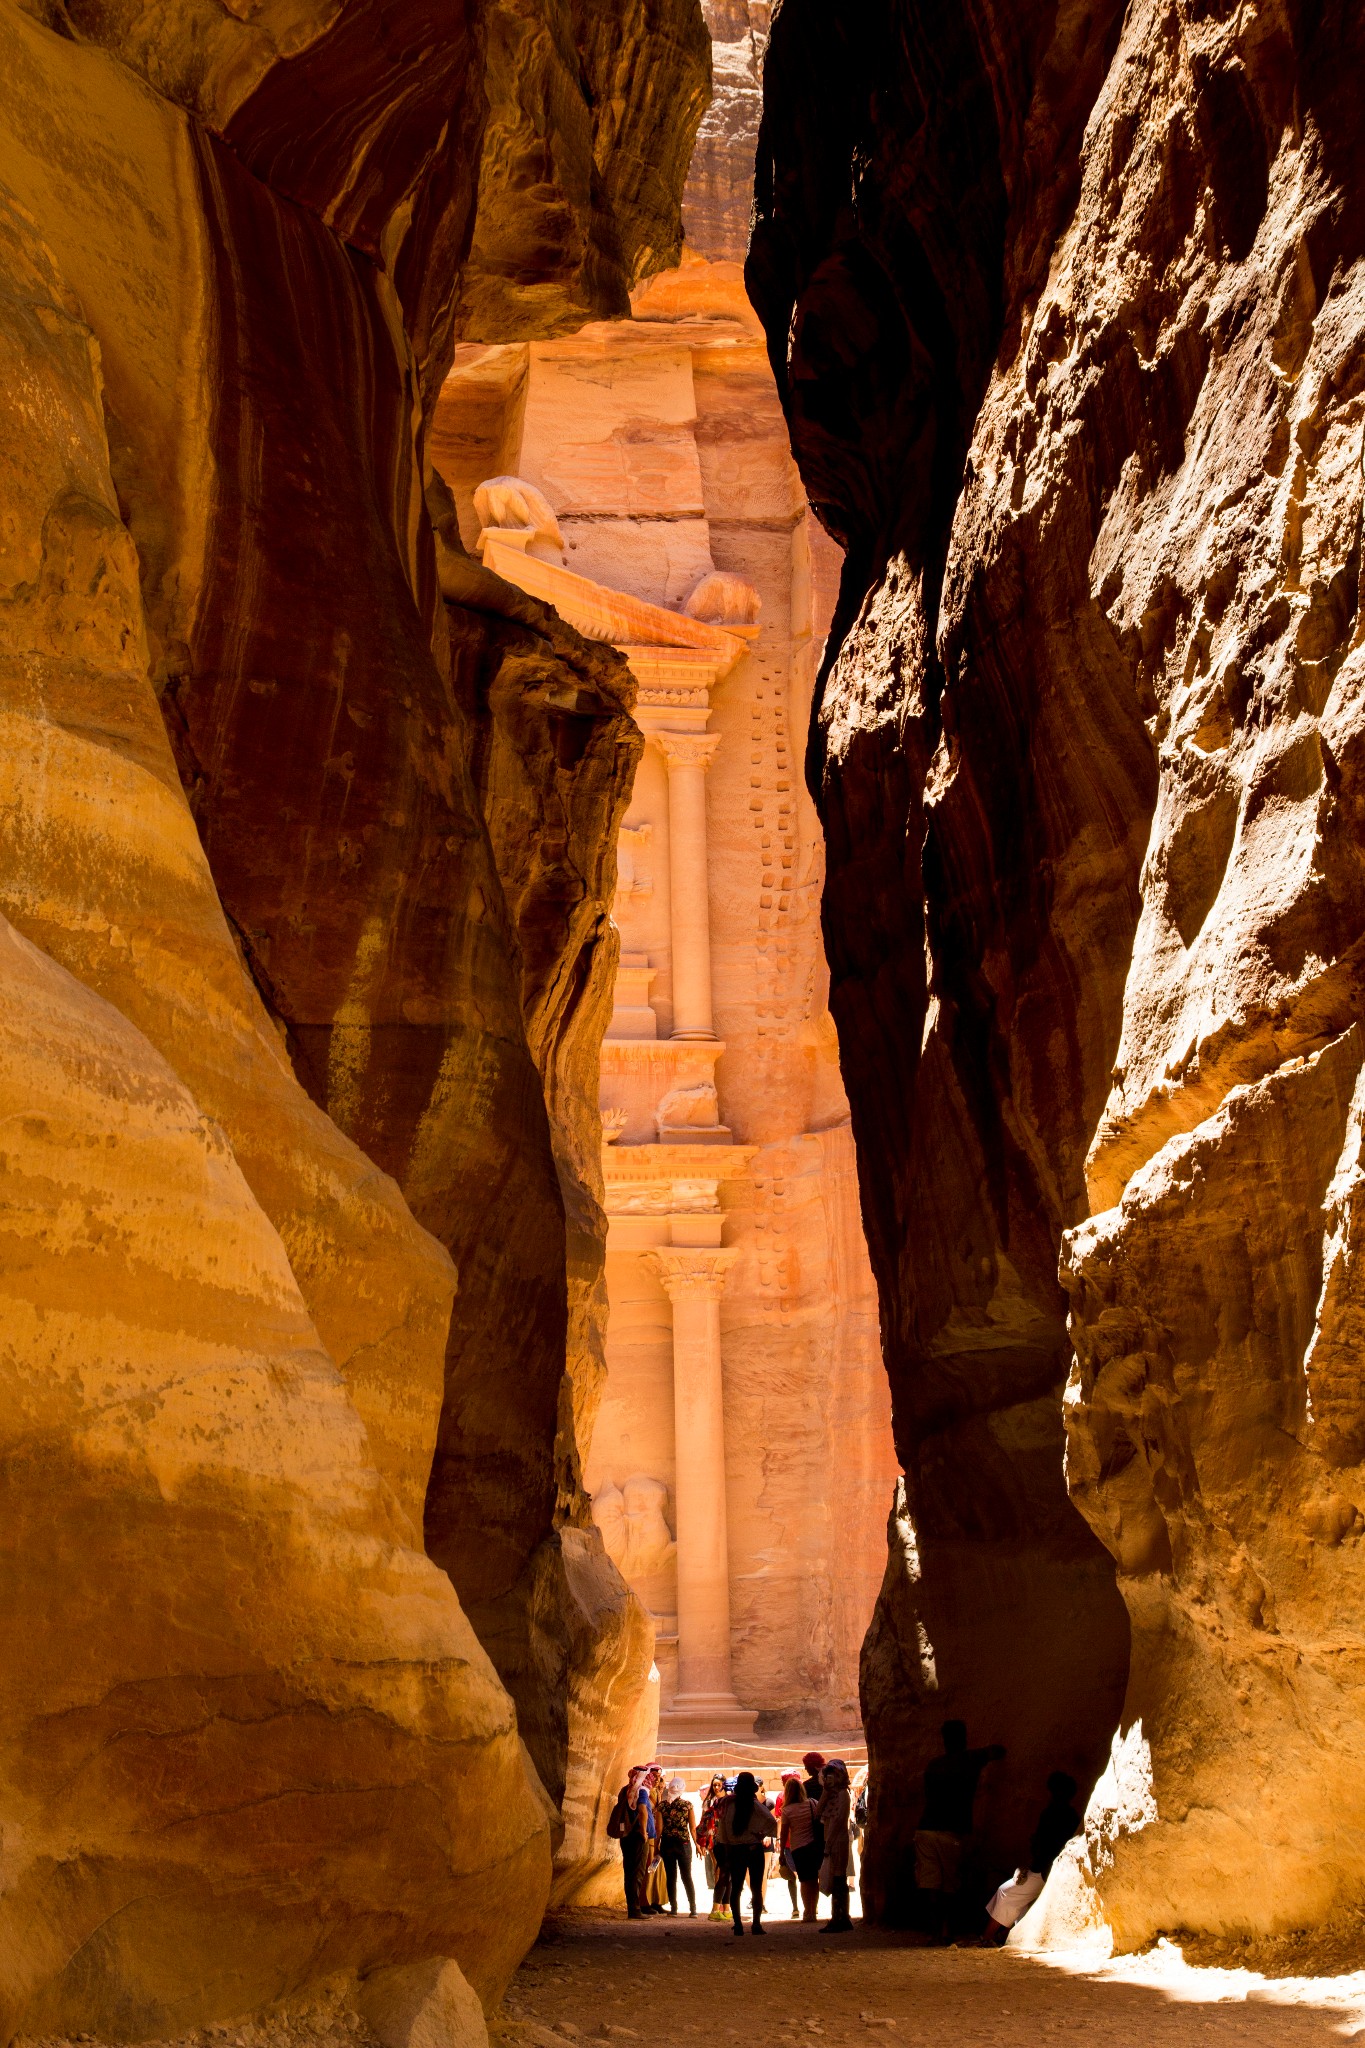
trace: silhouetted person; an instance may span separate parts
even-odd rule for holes
[[[808,1775],[803,1782],[803,1788],[816,1814],[814,1837],[817,1869],[823,1860],[825,1849],[823,1828],[818,1818],[818,1809],[823,1793],[822,1775],[825,1763],[824,1755],[813,1750],[804,1754],[802,1763]]]
[[[946,1938],[948,1916],[960,1887],[963,1852],[973,1830],[974,1801],[981,1772],[987,1764],[1004,1758],[1007,1750],[999,1744],[976,1750],[968,1749],[966,1723],[949,1719],[941,1728],[944,1753],[927,1766],[924,1776],[925,1801],[920,1826],[914,1837],[916,1885],[923,1897],[928,1932],[940,1941]]]
[[[1003,1946],[1009,1932],[1038,1897],[1053,1864],[1064,1845],[1081,1829],[1080,1817],[1072,1803],[1077,1790],[1076,1781],[1064,1772],[1053,1772],[1047,1780],[1049,1799],[1041,1814],[1031,1839],[1028,1863],[997,1889],[989,1902],[987,1926],[979,1945],[986,1947]]]
[[[851,1803],[848,1771],[842,1760],[831,1758],[822,1771],[823,1789],[818,1811],[824,1839],[824,1856],[830,1867],[832,1914],[823,1931],[848,1931],[853,1927],[849,1910],[849,1878],[851,1854]]]

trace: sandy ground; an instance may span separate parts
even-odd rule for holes
[[[1101,1966],[1078,1958],[1043,1961],[1012,1953],[912,1947],[905,1937],[860,1930],[842,1937],[776,1919],[761,1938],[734,1939],[728,1927],[683,1917],[628,1923],[623,1916],[572,1914],[549,1924],[510,1987],[504,2015],[491,2029],[495,2048],[560,2048],[603,2041],[666,2048],[739,2041],[760,2048],[841,2048],[887,2041],[943,2048],[1084,2038],[1105,2048],[1150,2048],[1195,2042],[1217,2048],[1243,2043],[1289,2048],[1348,2039],[1365,2032],[1365,1974],[1321,1979],[1269,1979],[1244,1969],[1195,1969],[1171,1946]]]

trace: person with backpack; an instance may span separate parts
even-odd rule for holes
[[[779,1827],[770,1807],[758,1799],[756,1778],[748,1771],[737,1774],[733,1793],[719,1805],[715,1839],[717,1858],[724,1857],[728,1864],[731,1878],[730,1902],[735,1937],[743,1936],[741,1910],[743,1885],[746,1875],[750,1884],[753,1934],[762,1934],[763,1882],[767,1841],[776,1835]]]
[[[638,1766],[631,1769],[626,1784],[621,1787],[607,1825],[607,1835],[621,1844],[625,1900],[628,1918],[643,1918],[640,1897],[641,1885],[648,1858],[649,1838],[646,1829],[648,1798],[642,1794],[648,1766]]]

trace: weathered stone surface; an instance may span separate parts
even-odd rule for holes
[[[756,235],[746,277],[763,315],[808,493],[848,552],[833,645],[818,697],[810,768],[829,843],[824,922],[840,1033],[913,1538],[897,1544],[863,1667],[864,1704],[878,1795],[867,1888],[884,1911],[902,1906],[922,1772],[945,1714],[962,1712],[976,1741],[1010,1740],[1013,1768],[988,1780],[978,1811],[988,1863],[1017,1859],[1042,1773],[1058,1765],[1093,1781],[1119,1710],[1127,1644],[1111,1569],[1064,1496],[1060,1394],[1068,1358],[1056,1260],[1061,1229],[1084,1211],[1083,1154],[1107,1086],[1152,783],[1150,750],[1127,674],[1095,667],[1108,636],[1084,589],[1085,561],[1028,501],[1016,520],[1006,494],[999,542],[983,552],[954,519],[968,447],[1008,308],[1046,263],[1030,242],[1074,190],[1074,152],[1104,69],[1106,24],[1090,9],[1093,49],[1063,8],[1050,58],[1042,9],[1015,9],[985,56],[966,16],[887,4],[833,23],[824,7],[784,7],[768,51]]]
[[[367,1429],[372,1455],[420,1540],[454,1277],[447,1255],[415,1225],[397,1190],[307,1098],[239,959],[181,788],[147,669],[147,645],[133,540],[121,520],[109,471],[96,343],[26,216],[13,204],[0,207],[3,385],[0,396],[9,451],[5,497],[12,535],[3,566],[6,602],[0,614],[0,715],[5,735],[0,774],[0,905],[20,930],[121,1011],[155,1044],[230,1138],[238,1164],[286,1243],[296,1278]],[[40,402],[48,432],[41,439],[25,430]]]
[[[881,1650],[914,1674],[922,1619],[942,1690],[981,1726],[982,1675],[963,1663],[962,1621],[933,1604],[964,1595],[969,1550],[999,1579],[1048,1527],[1052,1563],[1030,1562],[1029,1632],[1011,1641],[979,1594],[963,1602],[1035,1726],[1019,1760],[1031,1772],[1075,1741],[1093,1759],[1123,1660],[1101,1576],[1061,1517],[1054,1422],[1029,1482],[1004,1419],[1027,1393],[1053,1411],[1064,1350],[1053,1262],[1060,1244],[1077,1355],[1065,1416],[1072,1494],[1116,1561],[1134,1635],[1120,1751],[1091,1819],[1088,1907],[1126,1944],[1172,1923],[1255,1935],[1321,1920],[1360,1891],[1356,1850],[1358,1428],[1348,1358],[1357,1311],[1352,1239],[1362,924],[1359,753],[1360,281],[1365,203],[1353,90],[1365,52],[1358,10],[1289,6],[1234,14],[1151,0],[1138,7],[876,8],[853,23],[796,0],[780,13],[768,61],[769,124],[751,266],[809,487],[850,547],[839,658],[827,673],[813,758],[832,846],[827,928],[917,1540],[918,1589],[906,1564],[882,1602]],[[891,1726],[885,1694],[868,1698],[885,1778],[915,1762],[915,1717]],[[1053,1624],[1068,1586],[1089,1676],[1069,1688]]]
[[[1124,1715],[1147,1748],[1153,1800],[1096,1871],[1099,1909],[1124,1947],[1172,1925],[1267,1933],[1320,1922],[1360,1892],[1360,1757],[1364,1744],[1360,1448],[1340,1431],[1344,1417],[1359,1431],[1359,1379],[1333,1370],[1359,1316],[1359,1277],[1351,1272],[1352,1215],[1361,1173],[1361,1034],[1357,1026],[1317,1055],[1282,1062],[1265,1080],[1230,1091],[1214,1116],[1166,1144],[1128,1181],[1121,1202],[1071,1232],[1064,1260],[1077,1362],[1067,1399],[1071,1491],[1116,1556],[1133,1623],[1133,1671]]]
[[[597,0],[589,7],[548,0],[499,0],[490,11],[486,76],[490,107],[483,145],[478,213],[457,307],[458,333],[469,341],[509,340],[571,330],[593,315],[628,315],[630,290],[644,277],[677,262],[682,244],[677,205],[698,123],[706,106],[711,48],[697,7],[632,0]]]
[[[570,1257],[558,1160],[576,1111],[595,1137],[594,962],[611,890],[609,817],[630,765],[619,689],[586,772],[555,754],[556,707],[530,749],[524,831],[540,835],[555,801],[572,817],[568,859],[543,858],[510,911],[475,776],[476,728],[499,691],[620,665],[482,589],[466,603],[443,592],[427,505],[421,395],[445,373],[464,258],[486,199],[514,245],[517,190],[494,191],[487,100],[508,90],[487,8],[270,7],[250,19],[178,4],[0,12],[0,408],[1,903],[8,937],[5,1167],[23,1180],[1,1357],[16,1381],[4,1625],[27,1654],[11,1673],[0,1740],[5,1866],[0,2028],[169,2034],[356,1971],[453,1956],[482,1997],[492,1997],[534,1930],[550,1880],[548,1813],[507,1696],[420,1536],[442,1415],[490,1401],[474,1572],[502,1576],[489,1642],[526,1681],[526,1729],[547,1782],[564,1790],[565,1674],[611,1655],[642,1691],[638,1644],[561,1562],[553,1599],[524,1598],[587,1515],[562,1475]],[[566,304],[603,312],[677,237],[677,173],[647,171],[651,123],[700,102],[706,51],[693,7],[678,3],[552,18],[565,73],[551,98],[566,192],[558,254],[536,253],[542,187],[521,212],[528,266]],[[592,85],[631,73],[650,83],[583,116]]]
[[[483,1311],[465,1316],[452,1340],[448,1387],[427,1502],[428,1552],[448,1569],[470,1615],[518,1704],[521,1730],[566,1824],[556,1855],[559,1887],[581,1888],[596,1854],[579,1823],[596,1808],[647,1687],[653,1647],[649,1624],[602,1550],[582,1486],[581,1466],[603,1379],[606,1311],[597,1057],[611,1007],[617,948],[610,920],[616,838],[642,745],[630,714],[635,680],[614,650],[587,642],[547,607],[444,553],[446,588],[490,597],[505,610],[481,616],[451,601],[449,617],[463,708],[473,739],[471,770],[515,936],[521,1012],[548,1114],[557,1214],[545,1209],[540,1226],[559,1284],[552,1307],[541,1299],[531,1315],[517,1297],[529,1267],[524,1189],[491,1231],[487,1215],[471,1209],[458,1253],[468,1289],[481,1289]],[[525,1419],[536,1423],[523,1437],[507,1428],[507,1350],[488,1333],[518,1318],[517,1381]]]
[[[487,2029],[480,2003],[455,1962],[435,1956],[419,1964],[392,1967],[374,1972],[364,1979],[357,1994],[357,2009],[383,2048],[486,2048]]]
[[[742,263],[747,247],[753,194],[755,150],[760,120],[762,66],[772,10],[770,0],[703,0],[703,10],[712,39],[712,98],[699,127],[684,191],[683,216],[687,250],[716,263]]]
[[[0,1698],[6,1877],[0,1932],[0,2023],[6,2032],[168,2036],[189,2018],[244,2011],[341,1970],[435,1952],[459,1957],[485,1997],[498,1989],[534,1932],[548,1876],[547,1834],[508,1702],[444,1575],[411,1547],[411,1528],[379,1475],[344,1382],[319,1342],[280,1240],[248,1188],[223,1135],[136,1026],[5,924],[0,929],[3,1302],[4,1627],[12,1644]]]

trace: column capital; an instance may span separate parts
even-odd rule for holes
[[[731,1269],[739,1257],[738,1248],[703,1249],[666,1247],[647,1252],[642,1262],[660,1281],[672,1302],[687,1296],[701,1296],[718,1300],[723,1292]]]
[[[658,747],[670,769],[685,766],[699,766],[704,771],[708,768],[722,738],[721,733],[684,733],[667,730],[653,730],[646,734],[647,741]]]

